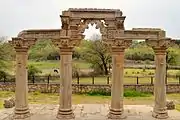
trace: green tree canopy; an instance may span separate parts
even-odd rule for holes
[[[6,61],[13,60],[15,56],[15,51],[14,51],[12,46],[5,40],[7,40],[6,37],[0,37],[0,68],[1,70],[7,67],[8,67],[6,63],[8,62]]]
[[[91,63],[92,67],[95,70],[102,73],[107,75],[108,74],[108,70],[109,66],[108,66],[111,62],[111,56],[109,52],[110,52],[109,48],[106,46],[99,40],[92,41],[84,40],[81,45],[79,49],[78,48],[79,52],[80,50],[81,58],[84,60],[89,63]]]
[[[38,61],[45,60],[55,60],[57,56],[58,57],[59,56],[58,49],[59,48],[57,48],[53,45],[52,41],[48,40],[41,40],[37,41],[37,42],[34,46],[33,45],[29,51],[29,59]]]

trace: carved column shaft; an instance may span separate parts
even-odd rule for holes
[[[61,63],[60,68],[60,104],[58,113],[57,118],[74,118],[74,115],[72,109],[72,102],[71,104],[72,98],[71,100],[72,92],[72,48],[60,48],[60,65]]]
[[[112,96],[111,101],[111,106],[109,114],[109,118],[124,118],[125,116],[123,114],[123,93],[124,89],[123,87],[124,71],[124,48],[112,48],[112,65],[113,63],[112,72],[112,81],[111,98]]]
[[[23,118],[29,117],[30,115],[30,113],[28,105],[28,88],[27,83],[28,81],[27,68],[28,52],[27,54],[28,49],[26,48],[18,48],[14,49],[16,50],[16,79],[15,96],[15,113],[14,117],[18,119]]]
[[[35,44],[36,40],[37,39],[25,39],[19,37],[13,38],[11,39],[13,40],[9,42],[14,46],[16,53],[16,77],[15,98],[15,107],[13,119],[24,119],[30,116],[30,113],[28,105],[28,76],[27,69],[28,51],[29,47]]]
[[[155,103],[153,112],[153,116],[157,118],[167,118],[168,116],[166,105],[166,86],[165,82],[166,72],[166,49],[160,48],[158,49],[154,49],[155,53],[155,67],[156,65],[155,78],[154,89]]]

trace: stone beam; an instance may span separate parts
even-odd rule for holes
[[[165,31],[164,31],[160,29],[145,28],[134,28],[131,30],[125,30],[124,32],[124,36],[127,40],[128,39],[134,40],[132,39],[139,40],[145,39],[158,40],[164,38],[165,38]]]
[[[61,33],[62,35],[64,31],[63,31],[60,29],[33,29],[35,30],[31,29],[33,30],[24,30],[19,33],[18,36],[19,37],[27,39],[31,38],[42,39],[49,39],[56,38],[60,37]]]
[[[72,18],[90,19],[100,19],[111,18],[113,19],[117,17],[122,17],[122,11],[121,11],[118,9],[102,9],[86,8],[71,8],[66,11],[63,11],[62,14],[62,16],[64,16]]]

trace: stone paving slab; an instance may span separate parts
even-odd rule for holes
[[[108,113],[109,109],[109,105],[105,104],[78,104],[80,105],[75,105],[73,106],[74,112],[76,116],[75,120],[109,120],[105,117]],[[30,118],[24,119],[27,120],[57,120],[56,117],[57,112],[58,108],[58,105],[43,105],[37,104],[39,105],[30,105],[31,114],[32,114]],[[124,120],[159,120],[152,117],[152,106],[146,105],[125,105],[125,115],[128,117]],[[11,109],[4,109],[0,110],[0,120],[13,120],[11,119],[13,112],[14,108],[9,108]],[[180,112],[179,112],[175,110],[170,110],[169,112],[168,110],[170,118],[166,119],[167,120],[180,120]]]

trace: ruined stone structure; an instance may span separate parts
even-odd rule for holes
[[[28,56],[27,54],[29,47],[35,44],[36,40],[43,39],[51,39],[55,45],[59,48],[59,53],[61,57],[60,64],[61,64],[60,71],[61,75],[60,82],[60,98],[59,109],[57,115],[58,120],[62,118],[72,119],[75,117],[72,108],[71,98],[72,94],[72,52],[74,47],[79,45],[81,41],[84,37],[82,33],[87,28],[89,23],[92,24],[96,24],[97,28],[99,28],[102,35],[102,41],[110,46],[112,51],[112,63],[113,67],[112,72],[112,83],[111,96],[112,96],[110,108],[108,115],[108,118],[124,118],[128,117],[124,115],[123,100],[123,93],[124,59],[124,53],[125,49],[131,45],[132,40],[146,40],[147,44],[151,46],[154,50],[155,54],[156,67],[155,82],[154,87],[155,103],[153,113],[153,117],[158,118],[168,118],[168,113],[166,107],[166,90],[165,86],[166,66],[166,49],[174,42],[170,38],[166,38],[165,31],[160,29],[146,28],[134,28],[131,30],[125,30],[124,23],[126,17],[122,15],[124,14],[118,9],[77,9],[71,8],[66,11],[62,11],[61,20],[62,24],[61,29],[31,30],[24,30],[18,34],[17,38],[12,38],[11,42],[15,49],[16,53],[16,85],[15,94],[16,104],[15,108],[14,117],[16,119],[30,117],[30,112],[27,97],[28,92],[27,81],[27,62]]]

